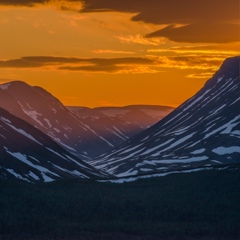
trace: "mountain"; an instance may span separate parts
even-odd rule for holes
[[[140,126],[135,123],[125,122],[125,119],[110,118],[100,112],[95,116],[89,114],[86,109],[79,114],[79,108],[74,108],[74,114],[66,108],[58,99],[42,88],[38,87],[33,87],[21,81],[15,81],[0,85],[0,107],[7,110],[12,114],[24,120],[37,128],[49,136],[55,141],[67,150],[83,159],[87,159],[96,157],[106,152],[119,145],[145,128],[154,122],[153,118],[148,117],[144,112],[139,111],[139,115],[135,114],[135,121],[142,118],[145,122]],[[172,109],[167,107],[160,111],[160,115],[165,115]],[[155,110],[156,119],[159,117]]]
[[[61,147],[49,137],[36,128],[21,119],[14,116],[0,107],[0,179],[18,179],[31,182],[40,181],[50,181],[63,178],[97,178],[105,176],[101,172],[88,165],[84,162],[80,160],[74,155],[68,153],[65,149]]]
[[[151,126],[156,123],[164,117],[174,110],[174,108],[172,107],[167,106],[149,105],[128,105],[130,106],[116,107],[99,107],[91,109],[89,110],[95,114],[102,114],[108,117],[110,117],[114,119],[119,119],[123,121],[123,122],[132,123],[141,128],[141,129],[145,129]],[[79,115],[81,116],[81,114],[79,111]]]
[[[198,93],[184,103],[156,124],[125,143],[111,152],[91,162],[95,167],[106,170],[110,173],[119,177],[157,172],[162,172],[180,169],[189,169],[204,166],[220,165],[240,162],[240,92],[239,65],[240,57],[233,57],[225,60],[220,68]]]
[[[33,87],[21,81],[12,82],[0,85],[0,107],[7,110],[12,114],[24,120],[37,128],[46,134],[63,147],[69,151],[83,158],[95,157],[113,148],[113,145],[103,137],[98,135],[97,133],[84,122],[79,119],[66,108],[60,101],[45,90],[39,87]]]
[[[67,107],[73,114],[79,118],[81,122],[85,123],[87,125],[97,133],[97,135],[101,136],[109,142],[115,147],[120,145],[131,137],[135,136],[144,130],[153,125],[165,116],[170,113],[173,109],[172,107],[162,106],[140,105],[129,105],[131,106],[119,107],[100,107],[96,108],[76,107],[71,106]]]

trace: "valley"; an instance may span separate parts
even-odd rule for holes
[[[239,205],[240,193],[239,183],[240,179],[239,167],[234,170],[212,170],[190,173],[174,174],[163,177],[144,179],[128,183],[101,183],[89,180],[65,180],[48,183],[42,183],[34,184],[14,182],[0,182],[0,238],[6,240],[33,240],[47,239],[51,240],[104,239],[122,240],[126,239],[137,240],[160,240],[167,239],[171,240],[182,239],[212,240],[239,239],[240,231]]]

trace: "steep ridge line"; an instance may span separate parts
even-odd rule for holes
[[[100,169],[104,169],[118,177],[149,173],[157,171],[175,170],[179,168],[193,168],[201,166],[208,166],[235,163],[240,162],[240,96],[239,61],[240,57],[233,57],[225,60],[221,67],[199,92],[180,106],[159,122],[152,127],[146,130],[134,138],[130,139],[126,143],[100,158],[90,161],[94,166]]]

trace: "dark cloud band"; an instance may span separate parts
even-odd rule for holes
[[[81,58],[69,58],[65,57],[45,56],[33,56],[23,57],[18,59],[0,60],[0,68],[15,68],[19,69],[36,68],[40,68],[51,69],[71,71],[90,72],[112,73],[123,72],[144,72],[145,70],[141,70],[141,67],[146,68],[146,72],[153,72],[150,70],[158,71],[162,68],[185,68],[212,69],[216,66],[218,66],[225,57],[225,55],[213,56],[211,54],[201,55],[184,55],[180,56],[151,56],[151,58],[137,58],[139,57],[131,58],[111,58],[107,59],[103,58],[91,58],[87,59]],[[136,70],[136,69],[140,67],[140,70]]]
[[[147,37],[164,37],[177,42],[195,42],[218,43],[239,41],[239,31],[240,27],[239,20],[239,0],[232,0],[228,1],[224,0],[203,0],[199,1],[189,0],[148,0],[150,1],[142,0],[137,0],[133,1],[125,0],[118,1],[100,0],[84,0],[84,7],[82,12],[120,11],[123,12],[136,12],[136,15],[131,19],[134,21],[139,21],[156,24],[166,24],[170,26],[156,32],[148,34]],[[174,27],[178,24],[188,25],[178,28]]]
[[[210,42],[213,43],[220,43],[235,42],[239,41],[239,32],[240,26],[236,24],[221,23],[213,22],[202,22],[196,23],[180,27],[176,27],[175,25],[171,25],[165,28],[155,32],[146,35],[146,37],[165,37],[173,41],[178,42],[206,43]]]
[[[187,0],[167,0],[148,0],[150,1],[142,0],[137,0],[133,1],[125,0],[117,1],[119,0],[81,0],[84,4],[83,12],[111,11],[130,12],[135,12],[137,13],[133,20],[137,21],[141,21],[158,24],[170,24],[183,23],[181,24],[210,20],[219,21],[239,20],[239,0],[232,0],[228,1],[224,0],[218,0],[217,2],[214,0],[203,0],[199,1]]]
[[[1,0],[0,5],[5,5],[12,6],[10,5],[17,6],[34,6],[36,4],[43,4],[49,1],[45,0]]]
[[[147,58],[112,58],[108,59],[100,58],[88,58],[90,59],[78,58],[57,57],[51,56],[30,56],[24,57],[18,59],[14,59],[4,60],[0,61],[0,68],[35,68],[55,66],[58,70],[80,71],[99,72],[116,72],[129,67],[129,66],[140,65],[150,65],[154,64],[154,60]]]
[[[83,7],[81,13],[114,11],[122,12],[137,13],[132,19],[132,21],[140,21],[155,24],[165,24],[169,26],[153,33],[148,34],[147,37],[164,37],[177,42],[195,42],[218,43],[239,41],[239,30],[240,26],[239,21],[239,0],[197,0],[148,0],[150,1],[142,0],[82,0],[63,0],[67,2],[83,3]],[[36,4],[42,4],[50,2],[52,0],[1,0],[0,5],[34,6]],[[188,25],[179,28],[175,28],[179,24]],[[61,10],[68,10],[68,7],[62,7]]]

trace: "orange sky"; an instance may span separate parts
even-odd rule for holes
[[[138,0],[134,1],[124,0],[61,0],[57,1],[31,0],[2,0],[0,4],[0,30],[1,34],[0,43],[0,83],[16,80],[22,80],[32,85],[41,86],[57,97],[66,105],[77,105],[93,107],[113,105],[117,106],[135,104],[146,104],[178,106],[185,100],[195,94],[219,67],[224,59],[231,56],[239,55],[240,44],[239,37],[239,0],[204,0],[200,1],[186,0]]]

